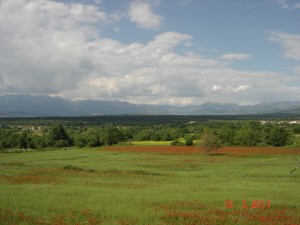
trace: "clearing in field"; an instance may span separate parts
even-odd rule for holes
[[[105,224],[109,225],[120,224],[252,224],[300,224],[300,172],[294,167],[299,166],[300,150],[291,148],[224,148],[210,156],[201,154],[201,149],[192,147],[164,146],[124,146],[93,149],[82,149],[70,148],[66,150],[60,150],[40,152],[10,153],[0,154],[0,224]]]

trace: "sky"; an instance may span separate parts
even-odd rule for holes
[[[72,100],[93,99],[125,101],[136,104],[196,105],[208,102],[233,103],[244,105],[265,102],[288,101],[300,101],[300,0],[116,0],[0,0],[0,95],[22,94],[55,96]]]

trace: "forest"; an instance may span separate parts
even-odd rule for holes
[[[95,120],[75,118],[45,119],[16,119],[12,120],[6,119],[0,121],[0,150],[15,149],[46,149],[50,147],[69,147],[74,146],[81,147],[93,147],[122,144],[127,145],[134,141],[170,141],[170,145],[196,145],[200,143],[204,133],[208,128],[211,133],[217,136],[221,146],[245,146],[249,147],[258,146],[297,146],[298,142],[296,138],[300,131],[300,125],[296,124],[282,123],[271,121],[263,123],[257,120],[222,120],[202,118],[188,117],[141,117],[118,117],[106,118],[106,120]]]

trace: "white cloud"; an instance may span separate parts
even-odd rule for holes
[[[212,86],[212,90],[213,92],[228,93],[226,94],[231,93],[235,93],[244,92],[250,89],[252,87],[249,85],[240,85],[236,87],[232,87],[231,85],[227,84],[226,86],[218,85],[214,85]]]
[[[271,0],[274,2],[278,4],[284,9],[289,9],[289,7],[288,0]]]
[[[5,0],[0,2],[0,67],[3,68],[10,77],[12,84],[2,89],[2,92],[9,91],[54,93],[64,88],[67,89],[76,87],[76,81],[83,79],[83,74],[86,74],[93,66],[87,55],[89,49],[88,40],[97,38],[98,32],[92,24],[105,21],[106,14],[100,11],[95,7],[90,5],[72,4],[67,4],[51,1],[44,0],[36,1],[14,0]]]
[[[213,91],[217,91],[222,89],[221,85],[213,85],[212,90]]]
[[[154,40],[149,42],[148,45],[149,48],[152,49],[158,53],[161,53],[166,52],[172,49],[173,49],[181,43],[183,43],[189,41],[191,38],[191,36],[174,32],[167,32],[157,35],[154,39]]]
[[[97,7],[91,5],[69,4],[46,0],[33,1],[23,0],[1,0],[0,8],[0,94],[17,93],[57,95],[71,99],[94,98],[112,100],[118,99],[138,103],[183,104],[197,104],[208,101],[246,103],[253,102],[285,100],[291,97],[300,97],[299,87],[291,87],[289,83],[298,82],[299,78],[292,78],[279,73],[264,71],[244,71],[232,69],[224,65],[224,59],[205,57],[188,49],[186,45],[193,38],[189,35],[173,32],[166,32],[158,34],[147,43],[133,43],[125,44],[113,39],[100,36],[99,24],[107,22],[108,15]],[[298,58],[297,54],[290,49],[290,42],[295,43],[295,37],[275,36],[285,47],[285,51],[289,57]],[[242,54],[238,56],[232,53],[231,59],[235,60],[247,57]],[[178,46],[188,50],[182,53],[177,52]]]
[[[300,3],[297,3],[293,4],[293,1],[289,0],[270,0],[273,2],[279,5],[280,5],[281,8],[289,10],[294,9],[292,8],[296,9],[300,8]]]
[[[269,32],[269,40],[273,42],[279,43],[283,48],[283,55],[284,57],[289,59],[300,60],[300,35],[296,34],[285,33],[281,32]]]
[[[246,60],[251,58],[252,57],[248,54],[234,53],[227,53],[229,54],[225,54],[220,57],[221,59],[226,60],[232,61],[235,60]]]
[[[249,85],[241,85],[233,89],[234,94],[235,93],[244,92],[250,89],[251,86]]]
[[[142,0],[136,0],[131,3],[131,5],[129,11],[129,17],[131,21],[137,23],[141,28],[152,29],[157,29],[161,27],[163,18],[159,15],[154,13],[152,10],[152,6],[148,1]]]

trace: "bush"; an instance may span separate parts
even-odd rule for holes
[[[179,140],[175,140],[171,142],[171,146],[174,146],[179,145]]]
[[[299,125],[295,127],[293,129],[294,134],[300,134],[300,126]]]
[[[188,146],[192,146],[193,144],[193,135],[187,135],[184,137],[185,141],[185,145]]]
[[[212,131],[209,129],[205,129],[202,136],[202,145],[206,154],[210,154],[212,151],[216,150],[221,147],[221,141],[219,137]]]
[[[276,147],[278,147],[288,145],[292,143],[292,135],[285,129],[281,127],[275,127],[271,130],[269,138],[270,145],[271,144]]]
[[[67,144],[65,140],[59,140],[54,143],[54,147],[64,147],[68,146],[68,142]]]

